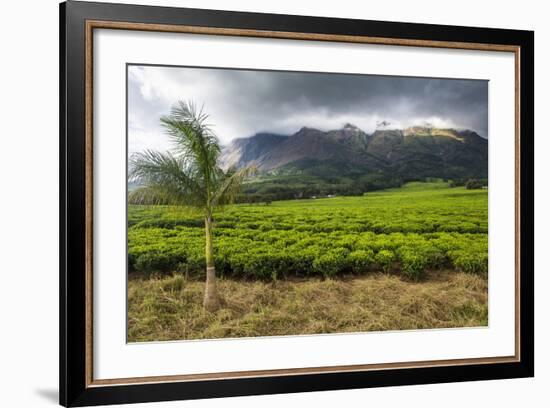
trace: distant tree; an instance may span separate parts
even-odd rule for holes
[[[208,311],[216,311],[220,306],[220,300],[217,289],[213,249],[213,212],[217,208],[234,201],[246,177],[255,172],[255,167],[247,167],[239,170],[223,171],[220,166],[220,143],[207,123],[208,115],[197,109],[193,103],[180,101],[173,106],[169,115],[161,117],[161,122],[173,144],[172,151],[165,153],[149,150],[135,154],[131,157],[129,165],[129,181],[140,181],[144,185],[133,191],[129,198],[131,202],[159,203],[194,207],[204,215],[205,235],[206,279],[203,305]]]
[[[475,179],[469,179],[465,184],[466,189],[470,190],[473,189],[479,189],[483,188],[483,184],[481,180]]]
[[[465,181],[463,179],[457,178],[456,179],[452,179],[450,183],[449,182],[449,186],[453,188],[456,187],[464,186],[465,185]]]

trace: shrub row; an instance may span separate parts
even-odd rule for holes
[[[367,194],[362,197],[339,197],[327,199],[278,201],[268,205],[245,204],[228,206],[225,210],[214,215],[215,231],[214,243],[216,268],[222,275],[266,279],[296,275],[303,276],[312,275],[331,276],[347,273],[364,273],[372,270],[399,271],[411,279],[419,279],[426,270],[449,268],[474,273],[487,273],[487,190],[468,190],[464,188],[440,188],[421,183],[413,184],[403,188]],[[204,275],[204,232],[202,216],[187,209],[164,206],[138,206],[130,205],[128,209],[128,224],[129,270],[148,273],[180,270],[190,274]]]
[[[454,268],[458,270],[474,273],[483,273],[487,271],[487,236],[483,234],[436,233],[430,234],[375,234],[370,232],[361,234],[323,233],[314,235],[293,231],[274,231],[256,234],[236,234],[234,230],[219,229],[214,238],[216,267],[218,272],[226,276],[265,279],[273,279],[279,277],[317,275],[327,277],[348,273],[363,273],[375,270],[391,271],[398,270],[411,279],[419,279],[426,269]],[[177,270],[201,276],[204,272],[205,259],[204,250],[204,237],[202,229],[179,227],[173,230],[155,228],[129,229],[129,271],[150,272],[171,272]]]

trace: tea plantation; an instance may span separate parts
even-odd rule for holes
[[[215,215],[214,246],[217,275],[224,277],[269,280],[308,276],[329,277],[378,271],[398,273],[409,279],[418,280],[429,270],[452,270],[486,275],[488,263],[488,195],[486,189],[468,190],[463,187],[451,187],[445,182],[424,183],[414,182],[395,189],[369,193],[359,197],[341,197],[278,201],[268,204],[242,204],[230,205]],[[140,206],[130,205],[128,209],[128,268],[130,273],[151,274],[181,272],[190,277],[202,277],[204,273],[204,223],[200,215],[181,208],[162,206]]]

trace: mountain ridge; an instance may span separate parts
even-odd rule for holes
[[[349,122],[340,129],[325,131],[308,127],[303,127],[292,135],[284,135],[266,132],[258,133],[248,138],[236,139],[222,150],[222,166],[226,168],[233,167],[237,168],[254,164],[264,173],[275,174],[282,172],[299,174],[304,173],[310,174],[315,169],[330,164],[333,172],[347,174],[389,173],[393,176],[459,178],[468,177],[487,178],[488,141],[472,130],[415,126],[402,129],[380,129],[369,134]]]

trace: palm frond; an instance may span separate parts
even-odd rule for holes
[[[256,167],[249,167],[235,171],[224,172],[218,164],[221,151],[219,142],[207,121],[208,117],[202,109],[197,109],[193,103],[180,101],[172,107],[169,115],[161,117],[161,122],[174,145],[173,152],[163,153],[149,150],[134,154],[130,159],[128,181],[137,181],[143,186],[129,194],[129,202],[147,204],[170,204],[192,206],[210,213],[215,207],[233,202],[245,179],[256,172]]]
[[[257,166],[249,166],[235,171],[231,171],[227,173],[214,194],[212,200],[212,206],[224,205],[234,202],[236,196],[241,189],[244,181],[249,177],[257,173]]]
[[[191,205],[188,199],[188,195],[183,194],[178,191],[165,186],[152,185],[150,186],[142,186],[133,191],[128,194],[128,201],[130,204],[145,205],[169,205],[186,206]]]
[[[141,194],[144,199],[153,200],[153,195],[157,194],[159,200],[163,200],[163,203],[168,203],[179,204],[183,203],[200,206],[206,204],[206,196],[197,171],[192,162],[187,162],[181,158],[176,157],[169,153],[165,153],[148,150],[132,155],[129,164],[129,181],[137,181],[145,186],[146,189],[138,193],[140,189],[136,190],[135,194],[136,201]]]
[[[216,167],[221,150],[218,140],[207,121],[208,115],[203,112],[202,107],[199,111],[194,104],[190,102],[180,101],[173,106],[169,115],[161,117],[161,122],[168,134],[171,138],[174,145],[174,150],[177,155],[189,161],[195,162],[202,173],[205,180],[209,183],[213,179],[212,169]]]

